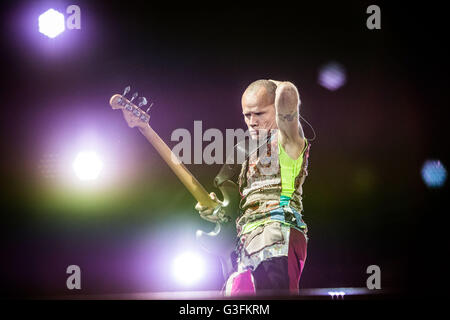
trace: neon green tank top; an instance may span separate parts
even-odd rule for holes
[[[280,196],[280,206],[288,206],[290,201],[291,197],[295,190],[295,179],[299,174],[303,163],[305,150],[307,149],[308,143],[307,139],[305,137],[305,145],[298,159],[295,160],[290,157],[283,148],[279,140],[278,141],[278,153],[280,168],[281,182],[282,188]],[[258,226],[272,222],[272,220],[258,220],[258,221],[246,223],[243,227],[242,234],[248,233],[252,231],[258,227]],[[283,221],[282,223],[290,226],[290,224]]]
[[[294,160],[288,155],[282,146],[279,139],[278,142],[278,150],[281,175],[281,182],[282,188],[280,198],[280,206],[288,205],[290,199],[294,191],[295,179],[298,175],[302,166],[304,154],[304,152],[307,146],[307,140],[305,137],[305,146],[300,155],[298,159]]]

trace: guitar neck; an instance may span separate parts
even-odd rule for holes
[[[215,208],[218,205],[209,196],[208,192],[204,188],[177,157],[173,153],[170,149],[154,130],[149,125],[139,129],[146,138],[154,147],[176,175],[189,191],[198,202],[203,206],[211,208]]]

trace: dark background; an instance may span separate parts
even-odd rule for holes
[[[426,159],[439,159],[447,168],[449,163],[447,138],[448,66],[447,33],[444,10],[438,4],[416,5],[406,2],[395,5],[378,2],[314,3],[310,2],[186,3],[91,1],[10,1],[2,4],[2,37],[1,196],[2,202],[1,259],[2,297],[62,296],[72,294],[65,287],[65,267],[77,263],[82,269],[83,293],[89,294],[179,290],[176,286],[158,278],[158,259],[191,240],[196,229],[211,227],[195,215],[193,199],[155,151],[137,131],[128,128],[118,111],[113,112],[108,105],[109,97],[129,85],[154,103],[151,125],[171,147],[170,135],[177,127],[193,131],[193,120],[203,120],[203,128],[244,128],[240,107],[240,95],[250,82],[263,78],[291,81],[297,85],[302,99],[301,113],[313,126],[317,136],[312,143],[308,177],[304,186],[304,218],[309,227],[308,258],[301,281],[301,288],[338,287],[365,287],[368,265],[379,265],[382,273],[382,287],[406,295],[435,295],[448,284],[445,257],[449,251],[445,240],[448,208],[444,198],[448,188],[430,189],[422,181],[420,170]],[[57,175],[70,147],[76,148],[78,138],[85,128],[95,133],[108,156],[107,164],[119,170],[124,167],[123,181],[117,180],[102,191],[72,189],[60,186]],[[50,7],[63,12],[70,3],[80,5],[82,18],[81,30],[68,30],[52,41],[37,32],[36,17]],[[337,91],[330,91],[317,84],[318,69],[330,61],[339,61],[347,70],[347,84]],[[220,165],[187,165],[205,188],[214,192],[212,180]],[[381,30],[366,29],[366,9],[372,3],[381,7]],[[221,284],[217,277],[194,290],[219,290]],[[145,258],[151,275],[148,279],[140,278]],[[305,136],[312,137],[312,130],[304,124]]]

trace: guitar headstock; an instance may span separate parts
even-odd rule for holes
[[[112,96],[110,100],[110,104],[113,109],[122,109],[125,119],[130,127],[143,127],[147,126],[150,119],[150,117],[148,113],[153,104],[153,102],[147,110],[148,111],[144,111],[140,108],[147,104],[147,99],[144,97],[140,97],[137,99],[138,105],[134,104],[133,101],[138,97],[138,92],[134,93],[130,100],[124,96],[131,90],[129,86],[125,89],[123,94],[116,94]]]

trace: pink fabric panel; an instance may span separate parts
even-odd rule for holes
[[[290,231],[288,255],[288,267],[289,283],[289,287],[290,291],[294,293],[298,293],[299,287],[299,283],[301,275],[307,255],[307,244],[306,239],[303,233],[295,229],[291,229]]]
[[[231,292],[231,296],[242,295],[254,294],[255,292],[255,288],[252,279],[251,270],[248,270],[244,272],[235,277],[233,280]]]

